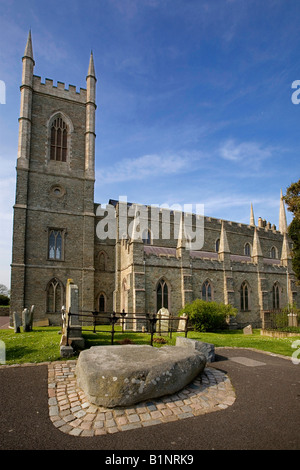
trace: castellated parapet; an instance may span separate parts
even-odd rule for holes
[[[34,75],[33,78],[33,90],[37,93],[41,93],[63,99],[71,100],[85,104],[87,97],[87,90],[81,87],[78,93],[75,85],[70,85],[66,89],[65,83],[57,81],[57,86],[53,85],[53,80],[46,78],[43,84],[41,77]]]

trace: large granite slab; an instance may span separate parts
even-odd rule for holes
[[[174,393],[182,389],[204,370],[206,359],[204,355],[193,348],[168,346],[157,348],[146,345],[121,345],[119,346],[96,346],[81,352],[76,365],[76,376],[78,386],[83,389],[90,402],[100,406],[111,407],[126,406],[150,399]]]

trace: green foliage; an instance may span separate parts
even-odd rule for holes
[[[283,198],[288,206],[288,210],[293,213],[295,218],[299,220],[300,220],[300,179],[297,183],[293,183],[287,188],[287,192],[285,196]]]
[[[296,218],[294,218],[289,226],[288,231],[291,238],[293,242],[292,259],[292,266],[298,280],[300,280],[300,219]]]
[[[189,318],[189,324],[192,324],[195,330],[203,332],[207,331],[210,332],[219,330],[226,329],[228,325],[226,321],[229,316],[234,316],[237,314],[237,310],[230,305],[226,305],[221,303],[213,302],[207,302],[203,300],[197,299],[195,301],[187,305],[181,310],[179,314],[182,315],[184,313],[188,314]]]
[[[1,294],[0,295],[0,306],[8,306],[10,303],[10,298],[8,296]]]
[[[293,242],[292,259],[292,266],[298,280],[300,282],[300,179],[299,181],[290,185],[287,189],[286,195],[283,198],[287,205],[288,210],[294,214],[294,217],[290,225],[289,224],[288,232]]]

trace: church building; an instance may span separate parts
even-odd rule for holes
[[[254,327],[261,327],[265,312],[286,307],[289,302],[299,304],[299,292],[291,263],[291,242],[288,236],[285,209],[281,194],[279,201],[279,228],[259,218],[256,224],[251,204],[249,225],[171,210],[142,206],[124,201],[110,200],[105,208],[94,202],[95,155],[96,78],[93,57],[91,53],[86,80],[86,88],[76,91],[76,87],[47,79],[34,75],[34,61],[31,36],[29,32],[23,60],[17,165],[16,197],[14,206],[13,249],[11,269],[11,317],[15,311],[20,315],[24,308],[34,306],[35,319],[48,319],[50,324],[60,324],[62,307],[65,303],[66,282],[71,278],[79,290],[79,308],[86,312],[104,312],[155,313],[164,306],[174,316],[186,304],[198,298],[230,304],[237,309],[236,326],[243,327],[250,323]],[[196,237],[201,244],[193,243]]]

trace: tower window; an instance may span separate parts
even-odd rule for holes
[[[249,256],[250,256],[251,251],[250,248],[250,244],[248,243],[246,243],[244,247],[244,255]]]
[[[62,284],[58,279],[54,278],[48,283],[47,290],[47,312],[50,313],[59,313],[61,310],[63,303],[63,288]]]
[[[270,251],[270,256],[272,259],[276,259],[277,257],[277,252],[275,247],[273,246]]]
[[[50,159],[52,160],[66,162],[67,158],[67,140],[68,128],[66,124],[61,117],[57,117],[53,122],[51,128],[50,154]]]
[[[51,229],[50,231],[49,229],[48,248],[48,258],[52,260],[63,260],[63,238],[64,232],[63,230]]]

